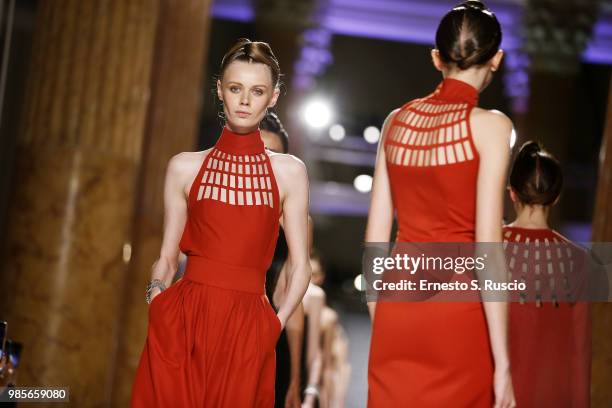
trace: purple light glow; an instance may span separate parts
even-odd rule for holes
[[[612,65],[612,41],[608,40],[604,41],[599,41],[591,41],[583,54],[583,61],[591,63]]]
[[[311,190],[310,213],[315,214],[354,216],[364,216],[368,213],[371,195],[357,192],[352,185],[330,182],[316,182],[311,185]]]
[[[334,34],[413,43],[431,46],[434,42],[435,32],[440,17],[448,11],[451,4],[445,1],[387,0],[331,0],[323,25]],[[604,14],[594,27],[593,37],[583,55],[583,60],[589,63],[612,64],[612,17]],[[254,20],[253,4],[248,0],[215,0],[211,11],[215,18],[246,22]],[[521,6],[494,3],[493,8],[502,26],[509,28],[516,27],[521,24]],[[520,40],[512,36],[505,36],[501,47],[508,49],[521,48]]]
[[[323,73],[325,69],[332,61],[332,55],[329,49],[332,34],[327,28],[323,27],[306,29],[302,35],[303,43],[299,59],[295,63],[295,75],[293,83],[298,89],[306,90],[312,88],[316,83],[315,78]]]
[[[592,225],[589,223],[565,223],[560,227],[560,232],[573,242],[587,242],[591,241],[592,237]]]
[[[449,9],[449,5],[429,2],[405,1],[390,0],[386,1],[375,1],[333,0],[323,24],[335,34],[383,39],[393,41],[416,43],[431,46],[435,41],[435,33],[440,19]],[[496,15],[502,25],[510,27],[515,26],[521,19],[520,8],[504,6],[505,7],[496,7]],[[507,48],[515,48],[521,45],[512,37],[507,35],[501,46]]]
[[[251,2],[247,0],[215,0],[213,3],[211,12],[213,17],[218,19],[243,22],[251,22],[254,18],[254,11]]]

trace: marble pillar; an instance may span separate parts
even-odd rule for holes
[[[592,407],[607,407],[612,399],[612,357],[612,307],[612,303],[593,303],[593,335],[592,386]],[[611,81],[608,101],[607,114],[607,120],[602,141],[600,156],[596,203],[593,220],[593,242],[612,242],[612,208],[609,203],[612,202],[612,83]]]
[[[158,0],[56,0],[40,2],[21,127],[17,135],[18,145],[1,274],[0,315],[9,322],[9,336],[24,344],[19,380],[21,386],[69,386],[71,406],[110,406],[120,302],[126,276],[136,187],[149,95],[149,83],[153,54]]]
[[[197,145],[198,121],[203,92],[202,83],[204,71],[204,60],[208,49],[210,20],[209,13],[211,0],[161,0],[151,87],[151,102],[147,118],[141,170],[139,178],[138,195],[134,220],[134,235],[132,247],[132,259],[128,276],[128,283],[123,294],[122,319],[113,392],[113,406],[121,407],[128,406],[134,376],[144,344],[148,321],[148,307],[144,299],[145,286],[150,279],[152,265],[159,256],[163,233],[163,190],[165,171],[169,159],[178,152],[195,150]]]

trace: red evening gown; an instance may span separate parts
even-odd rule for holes
[[[150,306],[148,334],[133,386],[131,406],[144,408],[165,407],[173,408],[188,407],[274,407],[275,347],[281,325],[265,294],[265,273],[271,262],[279,229],[279,195],[271,164],[258,131],[243,135],[236,134],[225,128],[219,140],[204,160],[189,193],[187,222],[180,242],[180,250],[188,255],[187,267],[183,278],[155,297]]]
[[[397,242],[473,242],[475,238],[476,187],[479,163],[479,156],[472,139],[469,117],[478,100],[478,91],[470,85],[458,80],[447,78],[427,97],[411,101],[402,107],[393,118],[384,140],[384,146],[393,203],[398,223]],[[486,322],[482,304],[478,301],[460,302],[404,302],[378,300],[373,323],[368,376],[368,406],[372,408],[405,407],[467,407],[491,407],[493,399],[492,379],[493,369]]]
[[[562,408],[589,408],[591,338],[589,304],[583,301],[569,302],[565,293],[574,293],[585,279],[580,277],[579,257],[569,255],[567,249],[574,248],[573,244],[554,230],[546,229],[529,229],[506,226],[504,230],[504,243],[526,244],[527,251],[520,251],[511,245],[507,247],[507,258],[512,279],[525,280],[528,289],[524,294],[524,300],[510,303],[509,327],[511,368],[517,406],[523,408],[551,407]],[[553,304],[553,296],[558,300],[557,305]],[[536,279],[540,289],[535,291]],[[552,250],[546,250],[549,244]],[[536,260],[535,251],[539,252]],[[566,276],[569,280],[564,284]]]

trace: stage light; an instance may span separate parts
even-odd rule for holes
[[[314,128],[322,128],[328,125],[332,117],[332,113],[329,104],[321,100],[314,100],[306,103],[303,113],[303,118],[308,125]]]
[[[329,135],[331,139],[338,142],[344,139],[344,138],[346,134],[345,129],[342,125],[336,124],[335,124],[330,127],[329,131]]]
[[[368,126],[364,131],[363,136],[365,140],[369,143],[374,144],[378,143],[378,142],[380,138],[380,131],[377,127],[373,126]]]
[[[512,129],[510,141],[510,148],[512,149],[514,146],[516,142],[517,138],[516,129],[515,131],[514,126]]]
[[[364,174],[360,175],[358,175],[354,180],[353,184],[355,189],[360,192],[363,193],[367,193],[371,191],[372,185],[372,176]]]
[[[356,276],[354,280],[354,287],[359,291],[364,291],[365,289],[363,283],[363,278],[362,274],[360,274]]]

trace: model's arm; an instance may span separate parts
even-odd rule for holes
[[[506,182],[506,176],[510,158],[509,146],[512,129],[512,122],[503,113],[475,109],[470,118],[474,142],[480,157],[477,181],[476,214],[475,239],[477,243],[502,243],[503,206],[504,189]],[[510,373],[510,366],[508,346],[508,306],[506,301],[501,301],[498,294],[496,299],[483,299],[483,303],[495,367],[494,381],[495,407],[507,407],[514,406],[514,398]],[[497,281],[507,278],[506,267],[501,246],[497,247],[490,244],[485,244],[488,252],[493,251],[487,262],[487,274],[496,276]]]
[[[369,211],[365,236],[365,242],[388,242],[390,238],[393,221],[393,206],[386,164],[384,148],[384,140],[392,119],[399,110],[395,110],[388,115],[383,125],[382,134],[379,142],[375,166]],[[370,301],[368,306],[371,319],[374,318],[376,302]]]
[[[322,289],[314,285],[308,293],[312,293],[308,303],[308,320],[307,365],[307,369],[308,377],[307,386],[314,386],[319,388],[322,371],[321,328],[321,321],[323,308],[325,304],[325,294]],[[304,398],[304,407],[314,407],[316,402],[317,397],[311,393],[307,393]]]
[[[311,269],[309,261],[307,228],[309,191],[308,178],[305,165],[298,159],[289,155],[278,155],[275,159],[275,176],[281,192],[283,225],[289,252],[286,264],[287,286],[284,298],[279,309],[278,315],[283,327],[302,299],[309,283],[311,275]]]
[[[291,366],[290,381],[288,390],[285,401],[285,408],[299,408],[301,404],[301,397],[300,393],[301,381],[301,356],[303,344],[304,324],[304,309],[301,301],[294,313],[289,318],[286,325],[287,340],[289,349]]]
[[[337,332],[338,316],[334,309],[324,307],[323,311],[322,326],[322,339],[323,369],[325,370],[333,366],[333,344],[335,336]]]
[[[159,279],[163,281],[166,287],[170,286],[177,271],[180,251],[179,242],[184,229],[187,217],[187,205],[185,193],[185,186],[186,180],[193,172],[193,153],[179,153],[171,158],[167,166],[164,187],[164,221],[162,243],[159,258],[153,263],[151,279]],[[157,296],[160,292],[158,288],[154,288],[151,297]]]
[[[322,357],[321,391],[320,392],[319,404],[321,408],[325,408],[334,407],[332,398],[340,385],[335,383],[334,379],[335,373],[340,374],[339,367],[334,363],[333,346],[338,329],[337,322],[338,317],[336,312],[332,308],[324,307],[323,309],[321,326],[322,336],[322,345],[321,349]]]
[[[295,310],[288,319],[285,327],[289,352],[291,366],[289,385],[285,399],[285,408],[300,408],[301,404],[301,394],[300,390],[301,384],[301,357],[303,344],[304,326],[304,311],[303,302],[300,302]],[[287,265],[285,262],[280,271],[279,276],[273,296],[275,304],[280,304],[284,302],[287,284]]]

